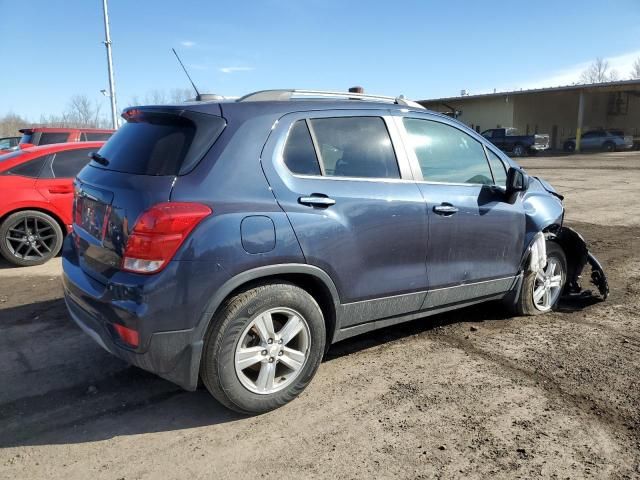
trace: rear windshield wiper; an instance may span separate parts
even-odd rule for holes
[[[98,163],[99,163],[104,166],[106,166],[109,164],[109,160],[104,157],[98,153],[96,152],[91,152],[89,155],[90,158]]]

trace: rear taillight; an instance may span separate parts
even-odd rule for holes
[[[123,258],[122,269],[131,272],[148,274],[160,271],[167,265],[189,234],[197,225],[203,219],[213,212],[208,206],[199,203],[179,202],[167,202],[154,205],[143,213],[138,219],[127,241]]]

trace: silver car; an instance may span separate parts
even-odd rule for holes
[[[589,150],[596,150],[609,152],[632,149],[634,144],[632,135],[624,135],[623,130],[594,130],[585,132],[581,137],[580,149],[584,151]],[[576,140],[573,136],[564,143],[564,151],[569,152],[575,151],[576,147]]]

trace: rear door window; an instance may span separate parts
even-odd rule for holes
[[[59,133],[47,132],[42,132],[39,140],[38,145],[44,145],[51,144],[62,143],[66,142],[69,136],[68,132]]]
[[[403,118],[403,122],[408,135],[409,144],[413,149],[417,158],[425,181],[462,184],[493,184],[493,179],[482,144],[461,130],[446,124],[434,121],[412,118]]]
[[[284,161],[290,171],[296,174],[307,175],[321,175],[320,169],[309,130],[305,120],[298,120],[291,128],[283,154]]]
[[[386,178],[395,179],[400,178],[399,168],[391,140],[384,121],[381,117],[335,117],[300,120],[292,127],[284,152],[285,163],[293,173],[300,173],[333,177],[372,178]]]
[[[51,163],[50,172],[43,172],[43,178],[75,178],[82,168],[88,164],[90,160],[88,155],[97,149],[76,149],[56,153]]]
[[[14,175],[32,178],[38,178],[45,164],[48,160],[49,156],[45,154],[44,156],[33,159],[14,167],[5,173],[9,175]]]
[[[203,157],[224,129],[226,122],[221,117],[193,112],[170,112],[140,111],[134,115],[130,115],[128,120],[109,140],[99,151],[100,155],[106,159],[106,165],[93,161],[92,165],[100,168],[127,173],[147,175],[177,175],[191,169]]]

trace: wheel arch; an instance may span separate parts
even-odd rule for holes
[[[320,268],[305,264],[283,264],[260,267],[243,272],[226,281],[215,293],[210,300],[198,325],[195,337],[199,340],[203,339],[217,313],[227,298],[256,285],[271,281],[282,281],[294,284],[309,293],[318,303],[324,316],[327,333],[327,349],[331,343],[338,326],[338,314],[340,302],[338,291],[330,276]]]
[[[51,209],[44,208],[40,206],[25,206],[10,210],[0,216],[0,225],[11,215],[21,212],[26,211],[36,211],[47,215],[53,218],[60,227],[63,233],[63,235],[67,235],[69,232],[66,225],[58,214]]]

